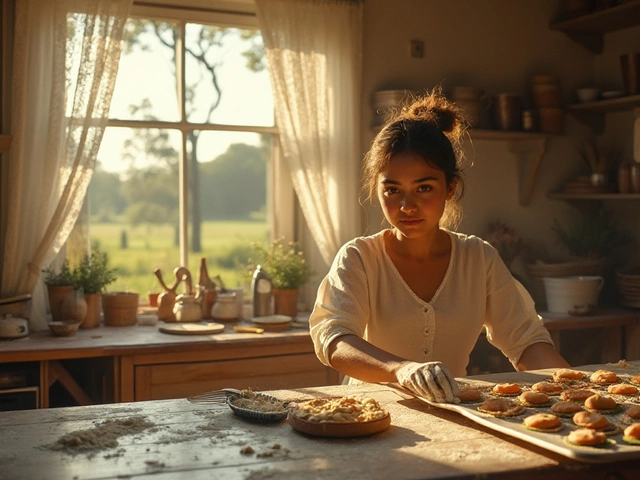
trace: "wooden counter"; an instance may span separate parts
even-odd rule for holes
[[[82,329],[73,337],[53,337],[48,332],[34,333],[27,337],[0,343],[0,363],[37,362],[39,366],[40,406],[49,407],[48,389],[55,382],[59,380],[80,405],[105,402],[92,400],[64,366],[64,360],[102,358],[109,364],[106,374],[107,390],[112,391],[112,402],[122,402],[185,397],[199,392],[226,387],[252,387],[260,390],[336,384],[340,381],[338,372],[324,366],[317,360],[307,328],[293,328],[285,332],[256,334],[234,332],[229,324],[222,333],[207,335],[171,335],[160,332],[156,326],[101,327],[94,329]]]
[[[432,407],[417,399],[405,396],[387,386],[365,384],[357,386],[316,387],[269,392],[283,399],[298,399],[338,395],[365,395],[375,397],[391,414],[392,424],[386,431],[368,437],[328,439],[308,436],[294,431],[286,421],[272,426],[250,423],[233,415],[226,406],[193,405],[184,399],[0,413],[0,459],[3,479],[26,480],[149,478],[168,479],[187,478],[191,480],[210,479],[356,479],[504,479],[517,478],[554,480],[611,478],[630,480],[638,478],[638,459],[600,464],[582,463],[481,426],[457,413]],[[153,425],[140,433],[119,437],[117,446],[74,455],[69,450],[53,451],[43,446],[53,444],[64,434],[94,428],[104,420],[127,419],[142,417]],[[491,376],[496,383],[502,379],[502,373]],[[254,453],[241,453],[245,446],[250,446]]]
[[[73,337],[53,337],[47,332],[33,333],[25,338],[0,341],[0,369],[5,364],[30,364],[36,378],[29,386],[39,387],[39,405],[44,408],[50,406],[49,388],[56,383],[62,384],[79,405],[179,398],[203,391],[226,387],[252,387],[261,390],[339,384],[341,375],[317,361],[307,327],[303,324],[285,332],[257,334],[236,333],[229,324],[223,333],[208,335],[171,335],[160,332],[157,326],[100,327],[95,329],[81,329]],[[597,348],[601,354],[599,359],[578,363],[609,362],[621,359],[640,360],[640,313],[627,310],[614,310],[583,317],[572,317],[542,312],[543,321],[562,353],[561,332],[583,329],[600,329]],[[89,391],[69,364],[78,362],[86,370],[96,370],[95,378],[91,380],[99,394]]]

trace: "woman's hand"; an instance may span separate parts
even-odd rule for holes
[[[429,362],[420,364],[415,362],[405,362],[396,372],[396,377],[399,384],[408,389],[417,395],[425,398],[431,401],[441,403],[457,403],[458,388],[457,383],[454,378],[443,363],[439,362]]]

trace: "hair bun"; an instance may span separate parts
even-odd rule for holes
[[[416,99],[409,105],[405,108],[405,118],[417,121],[424,121],[432,124],[445,134],[456,133],[463,129],[464,121],[464,115],[460,108],[450,101],[443,95],[440,87],[436,87],[430,92]]]

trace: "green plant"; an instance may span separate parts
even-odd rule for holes
[[[107,253],[94,249],[91,255],[85,254],[82,258],[79,264],[73,271],[78,286],[84,290],[84,293],[90,294],[101,293],[106,286],[116,281],[117,277],[116,274],[117,270],[109,267],[109,259]]]
[[[252,247],[256,251],[257,255],[256,259],[249,259],[248,271],[253,271],[257,265],[261,265],[269,275],[274,289],[297,289],[304,285],[308,280],[311,274],[311,270],[304,257],[303,253],[296,242],[291,242],[286,245],[283,238],[279,238],[266,247],[253,243]]]
[[[552,228],[558,239],[569,252],[577,257],[588,258],[602,258],[610,254],[611,250],[625,244],[629,239],[614,223],[611,213],[606,208],[601,208],[597,212],[583,216],[565,230],[556,219]]]
[[[60,271],[56,272],[52,267],[42,270],[45,275],[44,283],[51,286],[76,286],[76,278],[73,271],[70,266],[69,260],[65,259],[61,266]]]

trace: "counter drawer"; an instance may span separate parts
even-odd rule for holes
[[[339,383],[337,372],[321,364],[313,353],[218,361],[174,363],[170,364],[139,365],[134,367],[134,397],[136,401],[183,398],[193,394],[229,387],[236,388],[251,388],[255,390],[266,390],[287,389],[335,384]]]

